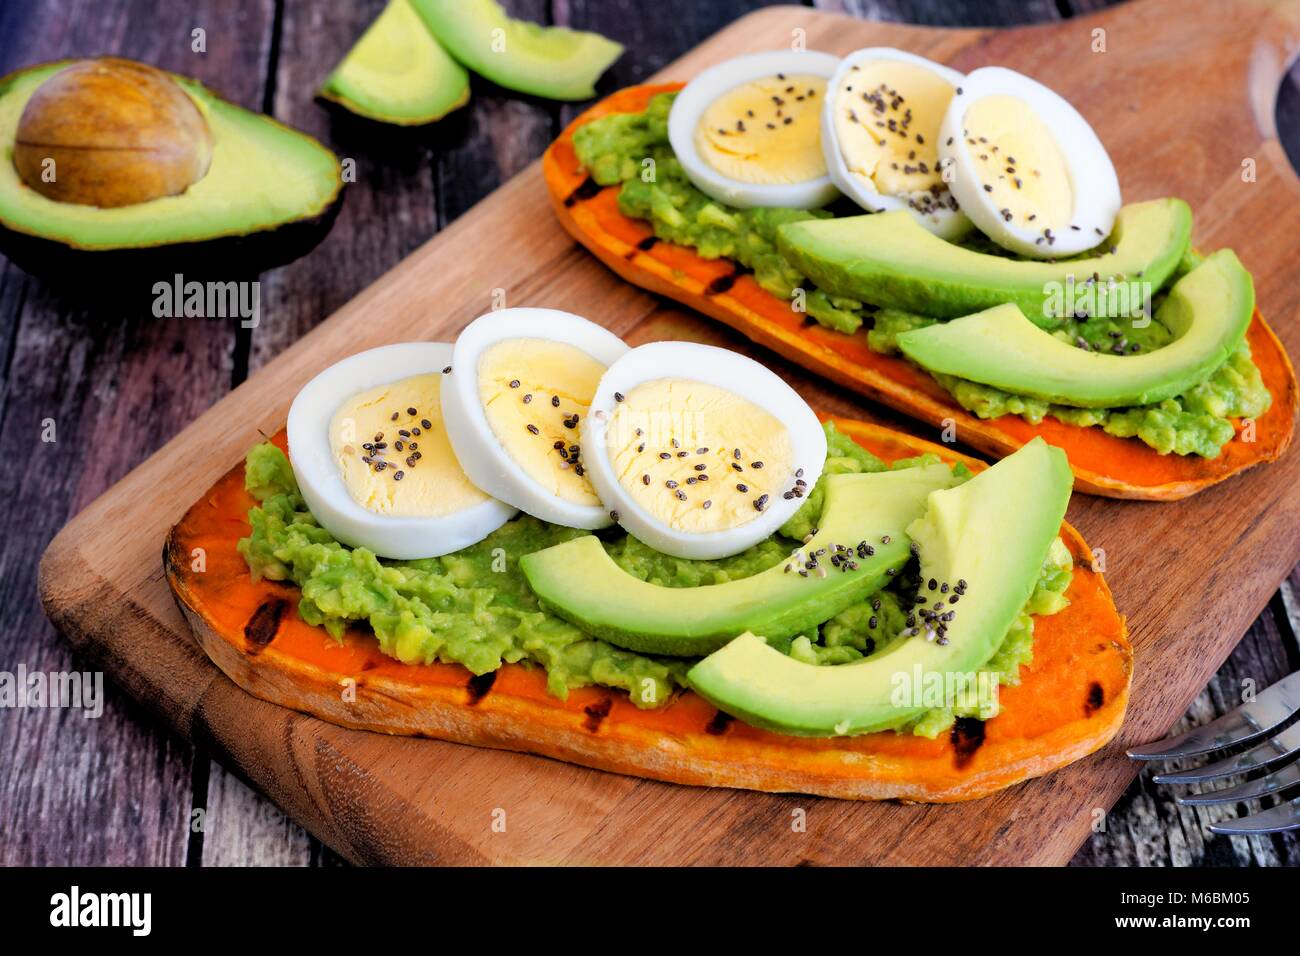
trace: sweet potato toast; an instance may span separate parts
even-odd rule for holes
[[[1091,552],[1069,524],[1061,528],[1076,565],[1065,611],[1036,619],[1033,665],[1022,670],[1022,684],[1001,689],[1002,712],[988,721],[960,720],[950,733],[933,740],[890,732],[838,739],[797,738],[763,731],[727,717],[692,692],[681,692],[660,710],[639,710],[622,693],[598,687],[575,689],[564,702],[546,693],[544,672],[513,663],[478,678],[459,665],[408,666],[382,654],[373,636],[363,628],[350,629],[341,644],[297,617],[297,588],[269,581],[253,582],[235,543],[250,530],[245,516],[254,502],[245,490],[242,464],[233,468],[193,505],[168,536],[163,555],[166,577],[198,641],[212,660],[237,684],[256,696],[344,726],[539,754],[605,770],[685,784],[810,793],[843,798],[947,802],[976,798],[1063,766],[1101,747],[1116,733],[1125,714],[1133,659],[1124,624],[1101,575],[1090,570]],[[927,442],[870,424],[836,420],[837,426],[873,453],[889,461],[930,451],[979,469],[983,464]],[[195,549],[202,549],[204,570],[195,570]],[[272,439],[284,449],[284,432]]]
[[[680,84],[634,86],[614,94],[578,117],[548,149],[543,159],[544,176],[556,214],[566,230],[621,277],[652,292],[672,298],[726,324],[802,366],[937,427],[953,421],[961,441],[985,453],[1004,457],[1037,435],[1066,451],[1076,478],[1076,490],[1118,498],[1173,500],[1190,495],[1256,464],[1277,459],[1291,442],[1297,402],[1297,378],[1285,350],[1257,310],[1247,335],[1254,359],[1273,398],[1272,408],[1254,423],[1254,441],[1232,440],[1215,459],[1159,453],[1135,438],[1117,438],[1096,427],[1071,426],[1050,417],[1035,426],[1014,415],[984,420],[965,410],[928,374],[900,358],[870,351],[863,332],[849,336],[820,326],[762,288],[728,259],[704,260],[690,248],[656,240],[648,223],[623,216],[617,205],[618,187],[599,188],[581,167],[572,147],[572,133],[581,124],[611,113],[642,111],[652,96],[680,88]]]

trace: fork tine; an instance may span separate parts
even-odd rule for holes
[[[1240,710],[1235,710],[1211,722],[1179,735],[1129,749],[1127,753],[1130,758],[1137,760],[1170,760],[1203,755],[1210,752],[1246,743],[1265,736],[1271,729],[1261,730],[1248,722]]]
[[[1300,763],[1295,763],[1256,779],[1244,782],[1230,787],[1201,793],[1180,795],[1175,798],[1179,805],[1205,805],[1243,802],[1262,797],[1300,784]]]
[[[1247,835],[1280,832],[1300,829],[1300,796],[1268,810],[1238,819],[1221,821],[1210,825],[1209,829],[1214,833],[1226,835]]]
[[[1153,775],[1152,780],[1157,783],[1189,783],[1207,781],[1274,766],[1294,760],[1300,753],[1300,723],[1245,752],[1208,765],[1188,770]]]
[[[1286,677],[1262,691],[1256,697],[1215,721],[1173,738],[1130,749],[1128,753],[1131,758],[1141,760],[1169,760],[1202,755],[1212,751],[1251,743],[1274,734],[1300,714],[1300,671]]]

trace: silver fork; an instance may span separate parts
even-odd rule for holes
[[[1300,721],[1294,720],[1300,712],[1300,671],[1265,689],[1252,701],[1210,723],[1177,736],[1128,750],[1129,757],[1142,761],[1167,761],[1214,754],[1218,751],[1246,747],[1244,751],[1194,769],[1156,774],[1151,779],[1159,784],[1185,784],[1215,781],[1256,771],[1266,771],[1263,775],[1226,788],[1176,796],[1179,805],[1204,805],[1245,801],[1275,794],[1300,784]],[[1295,796],[1269,809],[1229,822],[1210,824],[1209,829],[1214,833],[1255,835],[1300,829],[1300,796]]]

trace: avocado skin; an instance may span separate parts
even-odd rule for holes
[[[93,249],[14,228],[0,218],[0,253],[26,272],[55,286],[61,295],[71,300],[101,301],[105,295],[117,299],[119,293],[134,294],[143,280],[153,283],[181,271],[188,279],[247,277],[295,261],[318,245],[331,229],[343,203],[345,191],[340,177],[327,204],[316,213],[269,228],[173,243]],[[6,96],[14,85],[28,74],[76,62],[69,60],[39,63],[13,71],[0,78],[0,97]],[[314,138],[271,117],[258,114],[266,122],[286,132],[320,144]],[[183,85],[199,86],[208,97],[241,109],[186,76],[170,74]],[[142,294],[152,301],[148,286]]]
[[[955,246],[927,232],[905,211],[785,224],[777,231],[780,251],[823,292],[938,318],[955,318],[1013,301],[1037,325],[1049,328],[1058,323],[1043,315],[1048,283],[1064,284],[1070,274],[1082,279],[1097,270],[1103,280],[1118,273],[1158,288],[1177,270],[1190,241],[1191,211],[1183,200],[1168,198],[1125,206],[1116,225],[1121,231],[1126,220],[1140,215],[1155,234],[1139,243],[1125,243],[1122,231],[1116,254],[1054,262],[1016,260]]]
[[[336,112],[371,122],[402,128],[411,128],[418,129],[440,121],[468,104],[470,99],[468,86],[461,98],[447,111],[414,118],[380,114],[366,109],[333,84],[327,81],[316,94],[317,99],[321,105]]]
[[[340,191],[328,208],[316,216],[287,223],[274,229],[197,241],[154,246],[100,250],[81,249],[62,242],[13,230],[0,223],[0,253],[20,269],[52,286],[66,299],[97,301],[107,292],[139,293],[152,302],[151,284],[182,272],[187,280],[228,279],[253,275],[291,263],[314,249],[329,233],[344,202],[345,191]]]

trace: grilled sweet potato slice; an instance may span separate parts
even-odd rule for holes
[[[235,545],[249,530],[246,517],[253,500],[244,489],[242,464],[233,468],[196,503],[170,533],[163,555],[167,579],[202,648],[234,682],[258,697],[350,727],[540,754],[600,769],[684,784],[802,792],[844,798],[947,802],[976,798],[1063,766],[1101,747],[1117,732],[1127,705],[1132,659],[1125,626],[1101,575],[1090,570],[1091,551],[1073,528],[1063,524],[1062,535],[1077,563],[1065,611],[1036,620],[1033,665],[1022,670],[1022,684],[1000,690],[1002,711],[989,721],[960,720],[951,733],[933,740],[889,732],[849,738],[809,739],[770,733],[731,719],[691,692],[682,692],[660,710],[639,710],[621,693],[597,687],[574,690],[564,702],[547,693],[543,671],[511,663],[478,678],[459,665],[410,666],[383,655],[367,629],[351,629],[340,644],[296,615],[297,588],[265,580],[255,583]],[[978,469],[985,465],[941,447],[873,425],[837,420],[840,429],[885,461],[931,452]],[[355,682],[355,701],[345,701],[339,689],[348,678]],[[204,550],[204,571],[192,570],[195,548]],[[283,431],[273,439],[283,448]]]
[[[544,177],[558,218],[566,230],[621,277],[721,321],[794,362],[934,426],[954,421],[961,440],[982,452],[1001,458],[1038,435],[1066,451],[1076,478],[1076,490],[1118,498],[1173,500],[1188,496],[1257,464],[1277,459],[1290,444],[1297,405],[1297,380],[1285,350],[1257,311],[1247,335],[1255,361],[1274,400],[1269,411],[1254,422],[1254,441],[1232,440],[1215,459],[1160,454],[1137,439],[1112,437],[1096,427],[1073,426],[1049,417],[1036,426],[1014,415],[984,420],[963,409],[931,376],[900,358],[870,351],[864,333],[847,335],[816,325],[724,259],[706,260],[687,247],[654,240],[650,224],[623,216],[617,205],[618,187],[599,188],[581,167],[572,147],[572,133],[581,124],[611,113],[643,111],[653,95],[681,88],[679,84],[634,86],[614,94],[578,117],[548,149],[543,159]]]

